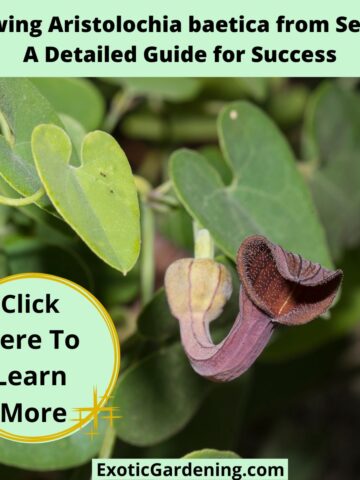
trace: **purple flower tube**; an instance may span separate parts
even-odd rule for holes
[[[165,286],[168,300],[172,314],[179,320],[182,343],[192,366],[197,373],[213,381],[226,382],[238,377],[250,367],[261,353],[270,339],[276,325],[299,325],[307,323],[323,313],[331,306],[342,280],[342,270],[331,271],[317,264],[304,259],[299,255],[287,252],[281,247],[272,243],[264,237],[255,235],[245,239],[237,254],[237,268],[242,284],[239,297],[239,312],[231,330],[225,339],[218,344],[214,344],[210,336],[209,323],[219,316],[231,294],[231,278],[225,267],[211,259],[184,259],[176,261],[168,268],[165,279]]]

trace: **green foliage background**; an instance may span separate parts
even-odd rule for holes
[[[31,195],[40,188],[43,194],[32,204],[17,208],[0,205],[0,266],[2,276],[34,270],[67,277],[93,292],[111,313],[122,343],[122,369],[113,401],[123,416],[113,432],[103,431],[93,442],[81,432],[66,439],[43,445],[26,445],[0,440],[0,477],[11,479],[89,479],[91,458],[99,454],[120,457],[225,457],[240,456],[289,458],[291,480],[358,479],[359,384],[360,258],[360,96],[357,79],[319,80],[254,78],[166,79],[0,79],[0,194],[14,198]],[[238,282],[233,263],[238,246],[248,234],[261,233],[290,249],[329,267],[336,266],[345,270],[342,294],[328,316],[298,328],[281,329],[250,371],[229,385],[215,385],[193,373],[180,345],[177,323],[170,315],[162,285],[165,268],[177,258],[193,255],[192,221],[208,229],[215,241],[218,257],[233,274],[234,293],[223,315],[214,323],[213,336],[218,340],[226,334],[237,313]],[[72,195],[66,195],[64,176],[71,177]],[[74,168],[84,161],[82,173]]]

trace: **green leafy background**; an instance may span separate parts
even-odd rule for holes
[[[112,401],[122,416],[112,431],[104,427],[94,441],[82,432],[66,439],[42,445],[25,445],[0,440],[0,479],[89,479],[91,458],[101,455],[140,458],[177,458],[289,457],[291,480],[358,480],[359,383],[360,261],[360,94],[357,81],[254,78],[169,79],[159,78],[114,78],[100,79],[40,78],[36,79],[0,79],[0,195],[12,198],[26,197],[43,188],[43,196],[34,203],[18,208],[0,205],[0,267],[3,276],[23,272],[38,271],[67,277],[89,289],[108,309],[117,327],[122,347],[122,369]],[[301,327],[277,330],[271,342],[250,371],[232,383],[218,386],[193,373],[181,347],[177,322],[171,317],[163,288],[164,270],[176,259],[193,255],[193,222],[209,230],[215,242],[217,259],[226,265],[232,275],[234,292],[223,313],[211,326],[214,338],[219,341],[228,332],[238,311],[239,284],[234,264],[237,248],[246,236],[257,232],[314,261],[345,270],[341,294],[328,316]]]

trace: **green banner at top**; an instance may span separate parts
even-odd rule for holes
[[[356,0],[344,0],[340,2],[311,1],[291,2],[284,0],[224,0],[217,2],[186,0],[179,2],[133,0],[129,2],[110,0],[96,2],[65,0],[58,3],[51,2],[16,0],[2,6],[0,13],[0,34],[1,76],[239,76],[360,76],[360,64],[356,50],[360,37],[360,6]]]

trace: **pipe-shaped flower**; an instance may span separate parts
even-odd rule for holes
[[[231,278],[225,267],[211,259],[183,259],[174,263],[168,268],[165,279],[165,286],[168,300],[172,313],[179,321],[182,342],[186,353],[195,371],[211,380],[221,382],[230,381],[244,373],[253,363],[268,343],[276,324],[297,325],[306,323],[325,312],[331,305],[340,285],[342,277],[341,270],[332,271],[302,258],[301,256],[287,252],[262,236],[250,236],[242,244],[237,255],[237,267],[242,284],[239,301],[239,313],[230,332],[224,340],[215,346],[208,331],[210,322],[218,317],[231,294]]]
[[[237,260],[237,269],[244,288],[254,304],[271,317],[274,322],[289,325],[298,325],[307,323],[325,312],[331,305],[340,285],[342,277],[342,270],[333,271],[323,268],[320,264],[304,259],[299,255],[286,251],[281,247],[272,243],[263,236],[251,236],[244,240],[238,251]]]

